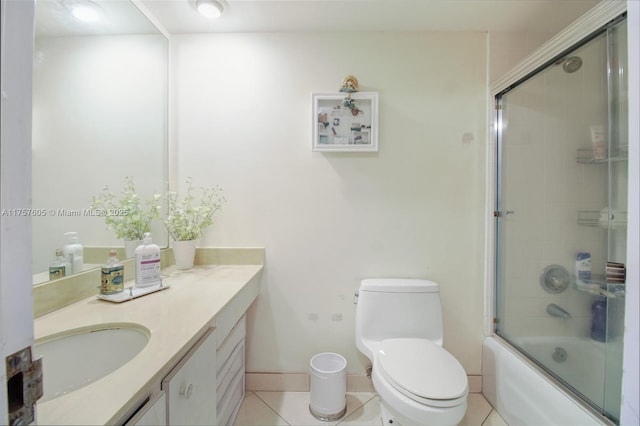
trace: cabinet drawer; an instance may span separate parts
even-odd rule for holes
[[[218,348],[216,357],[217,361],[217,368],[216,370],[218,377],[225,366],[226,362],[230,361],[231,355],[241,341],[244,341],[246,334],[246,316],[242,316],[229,333],[226,338]]]
[[[240,342],[232,354],[232,357],[230,358],[221,372],[218,376],[217,381],[217,393],[216,393],[218,402],[224,398],[232,381],[240,371],[244,372],[245,360],[244,351],[245,347],[244,342]]]
[[[244,371],[242,371],[237,373],[233,379],[231,387],[222,401],[221,400],[217,407],[218,417],[218,425],[231,425],[233,422],[243,400],[244,396]]]
[[[218,346],[221,344],[228,335],[232,329],[245,314],[247,310],[258,294],[259,290],[259,280],[253,279],[231,300],[215,318],[215,326],[220,340]]]

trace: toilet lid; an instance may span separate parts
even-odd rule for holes
[[[418,397],[433,400],[451,400],[466,396],[468,388],[468,379],[462,366],[451,354],[438,345],[426,339],[408,338],[399,338],[395,339],[388,339],[382,342],[378,352],[378,359],[379,365],[389,379],[393,381],[394,385]]]

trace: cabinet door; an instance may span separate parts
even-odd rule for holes
[[[166,404],[166,396],[165,392],[161,392],[153,402],[150,402],[137,413],[126,425],[145,426],[162,426],[167,425]]]
[[[169,425],[214,425],[216,421],[216,341],[213,327],[196,344],[164,380],[162,387],[167,394],[167,412]]]

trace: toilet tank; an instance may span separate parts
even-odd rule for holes
[[[390,338],[412,337],[428,339],[442,346],[443,329],[442,312],[438,284],[429,280],[419,279],[366,279],[362,280],[358,292],[356,310],[356,342],[359,349],[366,354],[370,351],[368,341],[380,341]]]

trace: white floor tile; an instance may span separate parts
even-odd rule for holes
[[[309,411],[310,396],[310,392],[263,392],[259,391],[255,394],[287,422],[292,425],[336,425],[339,421],[327,422],[316,419]],[[347,412],[344,417],[347,417],[360,408],[375,395],[371,393],[347,393]]]
[[[233,426],[283,426],[287,425],[296,426],[330,425],[351,426],[382,426],[379,398],[373,393],[365,392],[353,392],[347,393],[347,412],[343,418],[335,422],[325,422],[317,419],[309,412],[310,392],[293,392],[257,391],[247,393]],[[466,414],[459,426],[508,426],[482,395],[478,393],[470,393],[468,399],[468,405]]]
[[[465,415],[459,425],[460,426],[482,426],[484,421],[488,417],[492,410],[492,406],[487,401],[482,394],[476,393],[469,393],[467,400],[467,410]]]
[[[261,400],[253,393],[247,393],[244,399],[233,426],[285,426],[289,424],[284,420],[274,411]]]
[[[340,426],[344,425],[357,426],[355,425],[368,426],[378,426],[382,424],[379,397],[374,396],[362,406],[354,411],[354,412],[345,416],[345,418],[338,423]],[[349,399],[347,399],[347,405],[349,405]],[[348,394],[347,398],[349,398]]]
[[[482,425],[483,426],[508,426],[508,425],[497,412],[498,411],[493,410],[487,418]]]

